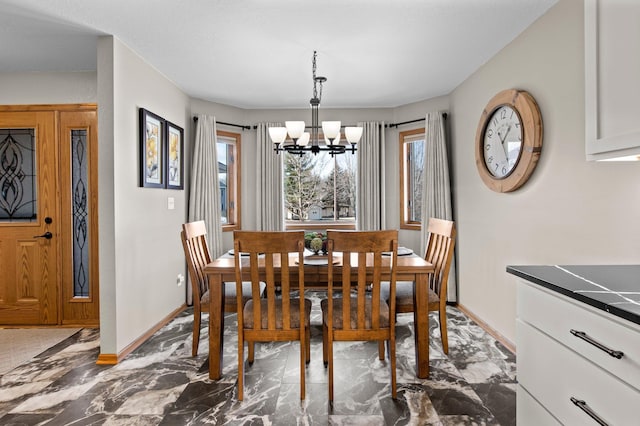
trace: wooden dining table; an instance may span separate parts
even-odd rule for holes
[[[415,256],[398,256],[397,273],[397,281],[411,281],[415,282],[414,297],[414,331],[416,358],[416,375],[420,378],[428,378],[429,372],[429,327],[428,304],[428,275],[434,272],[434,266],[422,258]],[[223,255],[207,265],[204,269],[209,281],[210,300],[209,319],[209,376],[213,381],[221,378],[223,362],[224,306],[224,285],[235,285],[235,268],[233,256]],[[328,269],[326,264],[304,264],[305,289],[326,287]],[[340,277],[341,271],[342,259],[340,255],[335,257],[333,262]],[[279,272],[279,259],[275,258],[274,263],[276,278]],[[292,266],[297,258],[297,254],[290,254]],[[388,281],[390,277],[383,272],[382,279]],[[373,265],[367,262],[367,266],[373,273]],[[298,267],[294,267],[291,273],[295,275]],[[292,276],[292,282],[297,281],[297,276]],[[357,263],[357,258],[353,257],[352,264]],[[248,258],[242,260],[248,263]],[[382,259],[390,259],[389,256]]]

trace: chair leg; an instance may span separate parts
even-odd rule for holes
[[[396,371],[396,348],[395,335],[391,335],[389,342],[389,354],[391,369],[391,378],[392,396],[393,400],[397,398],[397,394]]]
[[[248,361],[249,365],[253,365],[255,352],[255,342],[251,341],[252,342],[248,342]]]
[[[379,359],[382,361],[384,361],[385,357],[385,341],[379,341],[378,344],[379,355]]]
[[[300,400],[305,400],[305,391],[306,365],[308,357],[309,357],[307,349],[308,339],[307,333],[308,331],[308,327],[304,334],[305,342],[300,341]]]
[[[440,308],[439,313],[439,317],[441,337],[442,345],[444,353],[448,355],[448,341],[446,321],[446,306]]]
[[[197,356],[198,349],[200,337],[201,314],[199,308],[197,312],[194,311],[193,331],[192,354],[193,357]]]
[[[328,363],[328,340],[327,342],[328,330],[327,325],[323,323],[323,361],[325,368],[327,367]]]
[[[333,340],[330,338],[328,338],[327,352],[328,354],[328,378],[329,398],[329,402],[332,403],[334,399],[334,388],[333,390],[334,383],[333,376],[334,376],[333,347],[332,348]]]
[[[238,400],[241,401],[243,400],[244,376],[244,368],[243,370],[244,362],[244,342],[242,336],[238,336]],[[248,344],[251,345],[251,343]]]
[[[306,336],[305,335],[306,340],[305,342],[306,350],[305,355],[306,353],[306,364],[309,364],[310,362],[310,329],[311,328],[307,327],[305,332]]]

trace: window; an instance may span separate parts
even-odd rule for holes
[[[400,193],[401,229],[421,229],[421,215],[423,170],[425,129],[422,128],[409,131],[401,132],[399,136],[400,148]]]
[[[240,134],[223,131],[217,131],[217,152],[221,208],[221,216],[223,231],[232,231],[241,228],[240,202],[241,198],[240,189],[240,178],[241,174],[240,163],[240,146],[241,138]]]
[[[356,207],[356,188],[357,156],[349,153],[342,154],[332,157],[325,151],[318,154],[306,153],[301,156],[294,154],[284,153],[284,216],[286,229],[325,229],[329,226],[334,229],[355,229]]]

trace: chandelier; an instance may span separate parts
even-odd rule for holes
[[[345,135],[348,145],[340,143],[342,126],[340,121],[323,121],[321,125],[324,139],[320,140],[319,131],[318,112],[322,94],[322,85],[327,81],[327,77],[316,76],[316,60],[317,52],[314,50],[312,63],[313,95],[310,102],[312,112],[311,133],[305,131],[305,121],[285,121],[285,127],[269,127],[269,133],[270,137],[275,146],[274,150],[278,153],[283,152],[302,155],[306,152],[311,152],[315,155],[322,151],[327,151],[332,157],[337,154],[343,154],[347,152],[355,153],[357,144],[362,136],[363,127],[345,127]],[[287,134],[291,140],[286,142]]]

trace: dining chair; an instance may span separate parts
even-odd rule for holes
[[[202,312],[209,312],[210,298],[208,279],[202,268],[212,261],[207,241],[207,234],[205,221],[196,221],[182,224],[181,239],[187,263],[193,296],[193,307],[194,313],[193,330],[192,357],[197,355],[200,337],[201,319]],[[237,308],[236,288],[235,283],[224,284],[224,312],[236,312]],[[249,282],[243,285],[242,298],[245,303],[251,295]],[[265,287],[264,282],[261,286],[263,292]]]
[[[451,221],[432,217],[428,221],[428,241],[424,256],[426,260],[434,265],[434,272],[429,275],[429,292],[428,311],[438,311],[443,352],[448,355],[448,342],[446,320],[447,287],[448,279],[454,252],[456,232],[455,223]],[[414,312],[414,281],[397,281],[396,286],[396,313],[407,313]],[[389,283],[383,283],[382,290],[382,298],[388,302],[391,296]]]
[[[310,317],[312,302],[305,298],[304,277],[304,231],[265,232],[243,231],[234,231],[235,274],[237,291],[241,291],[243,280],[250,276],[252,298],[243,306],[238,300],[238,400],[243,400],[244,384],[244,342],[249,343],[249,349],[254,342],[281,341],[300,341],[300,399],[305,400],[305,367],[310,358]],[[265,297],[261,297],[259,283],[262,278],[266,284]],[[248,363],[253,363],[253,354],[251,349],[248,356]],[[290,259],[289,253],[296,253]],[[295,294],[296,286],[299,296]]]
[[[387,341],[391,374],[392,397],[396,399],[395,311],[395,283],[396,279],[398,232],[394,230],[370,231],[331,231],[327,232],[328,262],[328,298],[321,301],[323,324],[323,360],[328,367],[329,393],[329,402],[334,400],[334,375],[333,342],[338,341]],[[390,277],[390,292],[392,296],[389,303],[380,298],[381,277],[383,272]],[[333,262],[334,252],[342,252],[342,265],[339,269]],[[391,256],[383,258],[383,252],[391,252]],[[380,359],[384,359],[384,353],[381,347]]]

